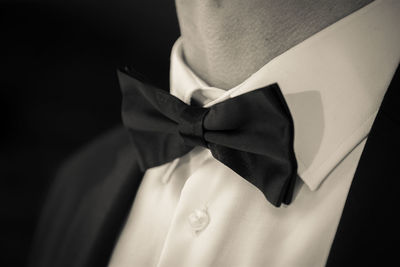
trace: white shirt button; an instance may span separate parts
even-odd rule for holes
[[[197,209],[189,215],[188,220],[190,225],[195,232],[200,231],[204,229],[208,225],[209,221],[209,216],[206,209],[205,208],[203,209]]]

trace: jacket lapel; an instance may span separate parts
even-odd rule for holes
[[[29,266],[51,267],[55,266],[60,267],[106,266],[108,262],[119,233],[132,204],[143,175],[139,168],[126,129],[118,129],[98,140],[76,156],[64,166],[50,192],[40,220],[32,250]]]
[[[66,254],[60,256],[61,259],[67,259],[72,262],[65,265],[53,265],[56,266],[107,266],[116,241],[131,207],[137,190],[143,175],[138,166],[135,162],[131,162],[132,157],[129,154],[121,153],[113,169],[106,179],[97,184],[87,193],[73,217],[70,225],[66,227],[67,232],[72,234],[66,237],[63,246],[65,250],[61,252]],[[66,264],[64,262],[59,264]]]
[[[355,174],[333,244],[327,262],[327,267],[340,266],[387,266],[395,261],[397,254],[393,246],[399,240],[394,238],[400,225],[396,214],[399,209],[400,202],[398,198],[400,177],[399,173],[400,157],[400,72],[398,68],[386,93],[381,106],[370,133]]]

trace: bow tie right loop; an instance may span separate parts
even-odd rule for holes
[[[188,106],[180,113],[180,119],[178,123],[178,131],[185,144],[192,147],[196,146],[200,146],[207,147],[207,143],[204,139],[204,127],[203,125],[204,119],[210,109],[206,108],[192,106]]]

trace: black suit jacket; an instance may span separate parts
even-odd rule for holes
[[[127,131],[121,127],[105,135],[94,142],[65,164],[51,189],[39,223],[31,255],[30,266],[54,267],[75,266],[106,266],[110,257],[119,233],[133,201],[143,175],[138,166]],[[397,196],[399,191],[400,151],[400,71],[397,70],[383,101],[371,131],[356,171],[326,266],[381,266],[398,262],[396,246],[399,226],[397,217],[400,202]]]

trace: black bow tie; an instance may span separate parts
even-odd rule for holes
[[[297,176],[297,164],[293,149],[293,142],[294,136],[293,123],[289,110],[277,84],[272,85],[232,98],[208,108],[197,107],[188,105],[165,91],[134,78],[129,74],[119,70],[119,78],[123,96],[122,111],[123,122],[130,132],[140,166],[143,170],[166,163],[184,155],[198,145],[209,149],[214,157],[261,190],[270,203],[278,207],[283,203],[287,205],[291,202],[295,180]]]

